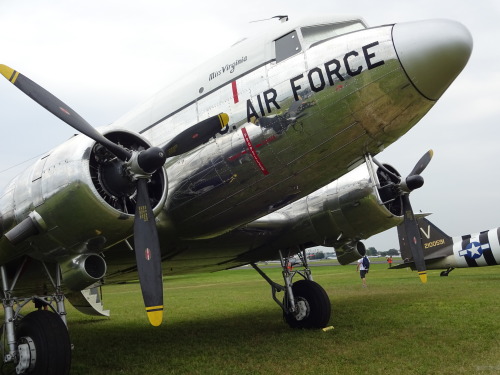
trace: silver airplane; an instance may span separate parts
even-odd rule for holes
[[[500,265],[500,228],[496,228],[472,234],[452,237],[448,235],[431,222],[426,217],[422,216],[417,219],[420,235],[419,240],[423,249],[424,258],[427,269],[445,269],[439,274],[442,276],[448,276],[450,272],[456,268],[462,268]],[[392,268],[404,268],[409,267],[415,270],[415,265],[411,251],[408,246],[405,231],[401,224],[398,227],[398,234],[400,243],[401,253],[404,263],[403,263]]]
[[[210,272],[251,264],[272,287],[273,296],[290,327],[323,328],[329,323],[331,308],[326,291],[313,281],[305,256],[305,248],[317,244],[335,247],[343,263],[354,260],[365,254],[362,239],[403,222],[410,235],[416,227],[407,195],[424,183],[420,175],[433,154],[427,152],[406,179],[390,166],[379,162],[373,157],[412,128],[434,105],[465,66],[472,51],[472,36],[462,24],[446,20],[432,20],[368,27],[363,19],[354,16],[308,18],[278,22],[263,35],[245,39],[180,79],[116,122],[98,131],[58,98],[16,70],[0,64],[0,72],[16,87],[80,133],[47,153],[10,183],[0,197],[0,269],[2,278],[5,343],[4,363],[14,363],[17,373],[68,374],[72,351],[67,327],[65,299],[85,313],[107,315],[101,304],[97,286],[139,278],[148,318],[153,326],[161,325],[163,306],[163,276],[205,271]],[[283,283],[274,282],[255,263],[280,258],[283,269]],[[297,253],[303,260],[303,268],[290,270],[290,259]],[[38,309],[22,318],[21,309],[31,301]],[[419,264],[419,271],[425,279],[425,267]]]

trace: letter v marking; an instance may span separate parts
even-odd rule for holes
[[[427,239],[430,239],[430,225],[428,225],[428,228],[426,233],[421,227],[420,230],[423,234],[424,234]]]

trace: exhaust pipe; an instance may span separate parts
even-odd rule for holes
[[[360,241],[353,241],[355,242],[350,242],[337,249],[336,250],[337,259],[341,265],[346,265],[352,262],[356,261],[366,255],[366,249],[364,244]]]
[[[83,254],[61,263],[62,278],[65,286],[71,290],[76,291],[80,291],[90,286],[103,278],[106,274],[107,268],[105,260],[100,256],[96,254]]]

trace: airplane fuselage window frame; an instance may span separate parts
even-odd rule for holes
[[[352,32],[364,29],[367,27],[359,20],[346,22],[331,24],[327,24],[310,26],[301,28],[302,37],[304,41],[304,46],[309,48],[320,43],[328,40],[332,38]]]
[[[275,41],[276,59],[276,64],[302,51],[302,48],[299,39],[297,31],[295,29],[289,33],[281,37]]]

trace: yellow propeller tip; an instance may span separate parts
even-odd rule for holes
[[[223,128],[227,125],[229,121],[229,117],[228,114],[224,113],[220,113],[222,114],[219,114],[220,124],[221,122],[221,128]]]
[[[7,66],[2,64],[0,64],[0,72],[3,76],[9,80],[10,80],[10,78],[13,74],[14,70]]]
[[[163,306],[155,306],[153,307],[147,307],[146,310],[149,321],[151,325],[156,327],[161,325],[163,318]]]
[[[1,64],[0,65],[0,73],[13,84],[15,84],[17,77],[18,79],[19,74],[20,73],[11,68],[5,65]]]
[[[419,276],[422,283],[426,283],[427,281],[427,275],[426,271],[422,271],[424,272],[419,272]]]

